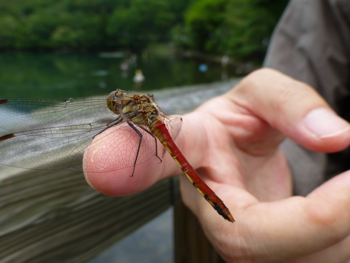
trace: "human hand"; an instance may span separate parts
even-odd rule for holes
[[[306,197],[291,197],[292,191],[291,177],[285,158],[278,146],[285,136],[314,151],[333,152],[346,148],[350,142],[350,132],[348,124],[327,111],[318,109],[330,109],[324,100],[313,90],[306,85],[272,70],[262,69],[247,76],[239,85],[229,92],[206,103],[193,112],[185,116],[182,128],[176,142],[183,153],[193,166],[198,169],[200,175],[225,203],[236,220],[234,224],[224,221],[206,202],[185,179],[181,179],[181,191],[184,202],[198,217],[209,239],[226,261],[273,262],[289,261],[308,262],[343,262],[350,257],[350,223],[350,212],[348,208],[350,204],[350,173],[346,172],[325,183]],[[159,180],[180,173],[177,165],[169,155],[165,155],[162,165],[152,161],[142,169],[137,167],[132,183],[129,177],[115,172],[87,176],[92,185],[103,193],[114,195],[129,194],[143,190]]]

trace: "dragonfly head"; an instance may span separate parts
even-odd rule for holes
[[[117,100],[121,99],[123,96],[127,95],[127,92],[123,90],[117,89],[117,90],[110,93],[107,98],[107,105],[110,110],[115,113],[118,114],[116,106]]]

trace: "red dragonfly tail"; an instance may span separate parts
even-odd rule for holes
[[[231,222],[236,222],[228,209],[223,202],[206,184],[200,177],[198,174],[188,162],[172,139],[164,123],[159,120],[151,127],[153,133],[161,142],[178,164],[183,172],[184,172],[193,185],[212,206],[218,213],[226,219]]]

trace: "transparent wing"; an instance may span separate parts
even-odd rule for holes
[[[125,122],[106,129],[108,124],[119,117],[108,109],[105,96],[60,100],[26,99],[0,100],[0,165],[34,169],[60,169],[81,171],[84,151],[91,144],[103,144],[103,154],[99,154],[98,166],[85,167],[88,171],[95,172],[108,171],[134,166],[140,139],[139,135]],[[137,127],[143,137],[136,165],[146,161],[156,155],[155,139],[147,127]],[[172,119],[164,116],[164,120],[170,131],[174,130],[172,126],[178,127],[181,123],[180,118]],[[158,156],[162,157],[164,152],[158,147]]]
[[[0,164],[9,166],[36,169],[56,169],[81,170],[82,162],[82,155],[85,149],[91,142],[94,135],[94,132],[102,130],[102,128],[95,128],[90,130],[91,126],[89,125],[75,125],[71,126],[62,126],[29,130],[21,132],[14,133],[14,137],[0,142]]]
[[[107,123],[118,117],[107,108],[106,100],[106,96],[62,100],[26,99],[0,100],[0,137],[10,133],[10,138],[0,141],[0,164],[10,166],[37,169],[57,169],[82,170],[82,156],[85,149],[91,142],[94,136],[107,127]]]
[[[20,99],[0,100],[0,132],[14,133],[26,130],[36,129],[49,127],[66,126],[84,124],[88,124],[92,122],[104,122],[112,120],[117,117],[107,108],[106,99],[107,96],[100,96],[96,97],[87,97],[74,99],[60,100],[38,99]]]
[[[182,116],[178,115],[165,116],[167,115],[163,114],[163,115],[163,121],[165,124],[173,140],[175,141],[180,132],[182,125]]]

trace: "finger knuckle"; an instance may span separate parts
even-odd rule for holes
[[[310,223],[323,231],[326,231],[333,234],[336,234],[336,226],[338,225],[339,215],[338,207],[335,205],[326,205],[322,206],[318,205],[312,205],[307,208],[306,213],[307,218]]]

